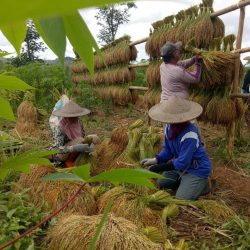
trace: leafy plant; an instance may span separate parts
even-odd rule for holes
[[[20,235],[24,231],[35,224],[43,218],[46,214],[36,207],[31,203],[27,194],[27,189],[25,189],[20,193],[15,193],[11,191],[5,191],[10,188],[0,182],[0,226],[0,245]],[[10,249],[34,249],[36,234],[40,234],[44,231],[41,229],[37,229],[35,234],[29,236],[21,239],[13,245]]]

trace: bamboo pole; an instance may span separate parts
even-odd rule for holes
[[[228,154],[230,158],[233,158],[234,147],[235,137],[236,124],[236,120],[235,120],[231,122],[228,127]],[[236,42],[236,49],[241,49],[242,40],[244,24],[245,16],[245,9],[244,7],[240,9],[240,15],[239,19],[238,32]],[[231,94],[234,94],[238,92],[239,86],[239,81],[240,61],[240,53],[236,53],[237,56],[235,60],[235,69],[234,78],[231,89]]]
[[[140,90],[147,91],[149,88],[148,87],[138,86],[129,86],[129,90]]]
[[[232,5],[221,10],[215,12],[211,14],[211,17],[216,17],[230,12],[240,8],[241,9],[243,9],[245,6],[250,5],[250,0],[244,0],[246,1],[241,1],[236,4]]]
[[[243,53],[250,52],[250,47],[246,47],[248,48],[237,49],[230,52],[235,53],[241,53],[239,54]]]
[[[142,63],[140,64],[130,64],[129,63],[128,68],[134,68],[141,67],[145,67],[149,66],[149,63]]]
[[[145,38],[141,39],[140,39],[136,41],[130,43],[129,46],[133,46],[139,44],[140,44],[147,41],[148,39],[148,37]]]

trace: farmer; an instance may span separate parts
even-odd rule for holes
[[[161,98],[161,102],[168,99],[171,96],[179,96],[183,98],[189,99],[188,88],[190,84],[198,83],[200,81],[201,71],[201,57],[195,56],[191,58],[186,60],[180,61],[181,55],[182,43],[180,42],[175,43],[167,42],[161,49],[161,55],[163,59],[163,63],[160,66],[161,85],[162,89]],[[195,63],[195,70],[189,73],[186,69],[193,65]]]
[[[56,156],[56,160],[60,166],[63,161],[67,167],[72,166],[74,161],[79,154],[80,153],[90,153],[93,149],[94,145],[100,141],[97,135],[90,135],[86,137],[91,138],[92,143],[91,145],[83,144],[85,133],[82,123],[79,117],[89,114],[90,110],[81,107],[71,100],[64,105],[63,108],[53,111],[52,114],[53,115],[61,118],[58,124],[52,127],[53,141],[53,147],[61,149],[64,154],[59,154]]]
[[[162,172],[162,175],[167,178],[156,180],[161,189],[177,189],[176,196],[177,199],[193,200],[197,199],[199,196],[208,192],[208,180],[211,170],[211,164],[205,149],[201,142],[197,127],[193,124],[190,121],[198,117],[202,112],[202,108],[198,103],[192,102],[176,96],[170,96],[168,100],[154,106],[149,111],[149,116],[153,119],[167,124],[165,134],[165,140],[161,152],[154,158],[143,159],[140,163],[144,166],[149,166],[150,171],[158,173]]]

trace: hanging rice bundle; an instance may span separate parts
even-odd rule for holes
[[[97,95],[102,99],[111,99],[113,104],[122,106],[127,105],[132,102],[132,97],[130,92],[128,88],[119,87],[113,86],[109,86],[111,87],[104,87],[96,89]]]
[[[95,85],[102,85],[100,84],[111,85],[128,83],[135,80],[136,76],[136,72],[133,68],[129,69],[127,65],[117,65],[117,66],[95,72],[93,77],[92,75],[86,74],[75,75],[72,77],[72,81],[76,83],[85,82]]]
[[[19,106],[17,110],[17,118],[16,125],[15,127],[19,134],[22,135],[30,135],[34,134],[37,130],[37,111],[31,101],[25,100]]]
[[[96,146],[94,151],[93,154],[93,163],[94,173],[97,174],[106,170],[108,170],[113,162],[125,149],[127,147],[128,141],[127,129],[125,128],[116,128],[112,131],[111,138],[109,141],[105,141],[102,143]]]
[[[146,74],[146,81],[149,87],[152,88],[156,87],[161,85],[160,72],[160,66],[162,62],[163,61],[152,61],[154,62],[150,62],[149,66],[147,67]]]
[[[233,34],[232,34],[225,36],[223,39],[223,50],[226,51],[230,51],[234,50],[234,49],[233,45],[236,39],[235,35]]]
[[[151,89],[153,90],[149,90],[145,93],[144,98],[144,102],[148,109],[155,105],[156,104],[160,102],[160,100],[161,90],[159,89]]]
[[[98,200],[97,203],[99,213],[102,213],[109,201],[113,201],[113,203],[111,211],[117,216],[125,218],[131,221],[141,229],[147,226],[153,226],[160,230],[164,234],[165,227],[160,215],[160,214],[152,210],[151,208],[147,207],[148,203],[147,202],[147,194],[141,194],[133,190],[128,189],[121,187],[116,187],[104,193]]]
[[[231,84],[232,82],[232,72],[234,72],[235,55],[231,53],[227,52],[217,51],[204,51],[196,49],[193,47],[194,41],[190,41],[190,43],[184,48],[188,51],[192,51],[196,54],[200,54],[203,60],[202,61],[202,68],[201,81],[205,86],[206,88],[210,88],[216,86],[226,86]]]
[[[225,33],[225,26],[223,22],[219,17],[214,17],[216,18],[212,18],[213,30],[213,36],[214,38],[219,37],[224,37]]]
[[[243,103],[242,99],[236,98],[235,101],[236,114],[236,118],[238,118],[238,119],[242,117],[243,117],[243,116],[247,110],[247,105]]]
[[[50,229],[45,240],[46,249],[55,250],[85,250],[89,249],[90,243],[94,236],[101,219],[102,215],[91,216],[71,215],[60,219],[55,226]],[[120,250],[130,249],[159,250],[165,249],[162,245],[154,243],[141,232],[138,229],[132,222],[120,217],[116,217],[112,214],[110,214],[102,229],[100,236],[96,244],[95,250],[109,250],[113,249]]]
[[[213,40],[214,35],[213,24],[211,20],[210,13],[210,9],[205,8],[201,10],[200,14],[197,19],[197,21],[194,27],[195,31],[195,37],[194,35],[196,46],[200,48],[207,48],[212,40]]]
[[[71,196],[74,193],[79,189],[80,184],[61,181],[42,181],[40,178],[48,174],[57,172],[55,168],[50,166],[37,165],[33,165],[30,174],[21,174],[20,178],[18,182],[23,188],[29,188],[28,193],[32,201],[37,207],[41,207],[47,210],[54,210],[60,208]],[[91,189],[89,185],[85,185],[85,186],[81,192],[76,198],[74,202],[64,209],[64,212],[78,212],[87,215],[91,215],[95,213],[96,209],[94,197],[91,192]]]
[[[82,60],[77,60],[74,62],[73,63],[70,68],[73,73],[81,73],[89,71],[87,70],[87,66],[80,61]]]
[[[206,113],[205,114],[209,121],[214,124],[228,125],[230,123],[235,119],[237,115],[236,113],[236,109],[235,105],[233,101],[230,97],[225,94],[223,96],[217,95],[214,96],[208,104],[206,109]]]

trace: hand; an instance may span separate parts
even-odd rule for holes
[[[201,63],[203,59],[202,56],[198,55],[197,55],[193,57],[195,62],[195,64],[200,64]]]
[[[157,159],[155,158],[145,158],[147,159],[144,159],[139,163],[144,166],[149,166],[157,164]]]
[[[172,162],[173,161],[170,161],[167,163],[158,164],[150,166],[148,170],[152,172],[158,173],[161,172],[166,171],[170,171],[174,170],[174,166]]]

